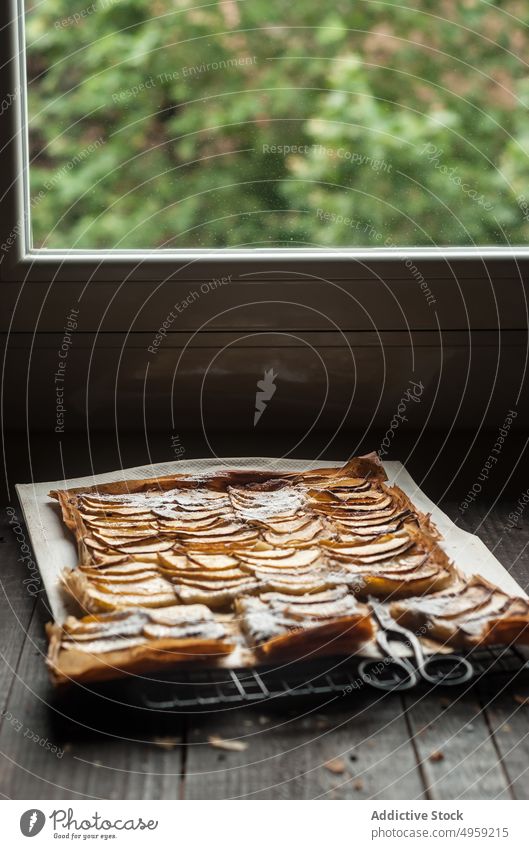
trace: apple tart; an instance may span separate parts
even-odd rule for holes
[[[59,501],[64,522],[76,537],[79,566],[62,574],[63,589],[78,605],[80,615],[50,628],[49,665],[56,680],[103,678],[192,661],[215,665],[247,665],[280,659],[360,652],[374,634],[368,603],[370,596],[389,603],[392,615],[413,627],[427,623],[432,637],[455,646],[470,645],[512,635],[525,640],[526,601],[511,598],[480,579],[464,579],[443,550],[437,530],[398,487],[389,485],[377,455],[355,458],[342,467],[291,473],[231,471],[207,475],[180,475],[120,482],[50,493]]]

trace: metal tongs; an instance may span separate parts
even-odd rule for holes
[[[367,598],[377,625],[376,641],[383,655],[383,660],[364,660],[359,664],[358,673],[364,683],[385,691],[410,689],[423,680],[431,684],[454,685],[464,684],[474,676],[474,668],[467,658],[454,654],[440,654],[425,656],[421,643],[417,635],[397,623],[390,614],[386,606],[373,597]],[[414,661],[398,654],[392,649],[391,642],[397,642],[411,649]]]

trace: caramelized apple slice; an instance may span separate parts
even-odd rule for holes
[[[137,542],[115,545],[113,547],[128,554],[133,555],[148,553],[156,553],[171,550],[174,546],[174,539],[164,539],[157,537],[150,537]]]
[[[229,569],[237,566],[239,562],[238,559],[232,556],[223,554],[209,554],[192,551],[188,551],[187,554],[188,559],[199,566],[205,569],[220,570]]]
[[[529,600],[521,598],[512,597],[479,576],[475,576],[467,583],[461,582],[452,588],[424,597],[414,597],[391,604],[390,612],[396,619],[407,627],[427,627],[429,637],[456,647],[474,646],[481,644],[509,644],[513,642],[529,644]]]

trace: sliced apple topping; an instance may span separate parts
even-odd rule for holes
[[[279,655],[302,657],[308,657],[318,654],[339,654],[346,650],[350,651],[372,635],[372,626],[367,610],[349,595],[334,600],[310,604],[293,599],[287,604],[255,598],[241,599],[237,605],[243,628],[249,640],[259,654],[268,657]]]

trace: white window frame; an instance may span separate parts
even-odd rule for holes
[[[51,282],[60,284],[78,281],[103,282],[117,288],[126,281],[153,284],[168,280],[182,286],[189,281],[230,274],[249,284],[258,280],[261,287],[282,281],[284,287],[304,276],[349,287],[351,291],[374,276],[397,284],[398,296],[405,311],[407,293],[416,298],[416,285],[410,274],[410,264],[418,267],[428,280],[442,285],[444,280],[456,280],[464,289],[465,281],[471,281],[473,293],[477,281],[490,288],[493,281],[501,281],[502,288],[511,285],[526,287],[529,269],[529,247],[417,248],[264,249],[246,250],[225,249],[175,250],[45,250],[31,248],[28,216],[24,213],[29,207],[25,56],[23,0],[4,0],[0,9],[0,100],[10,104],[1,117],[0,156],[0,245],[18,234],[0,262],[0,282],[12,284],[16,288]],[[523,327],[523,316],[513,316],[509,326]]]

